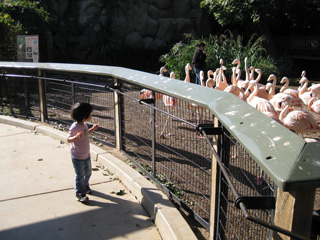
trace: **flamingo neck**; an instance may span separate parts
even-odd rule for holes
[[[258,72],[258,75],[255,81],[256,82],[258,83],[260,80],[262,75],[261,72]]]
[[[289,80],[287,79],[282,80],[286,83],[284,85],[282,88],[281,86],[280,93],[282,93],[288,88],[289,84]]]
[[[306,92],[308,84],[308,83],[307,79],[305,82],[304,80],[303,86],[301,88],[299,92],[300,95]]]
[[[279,119],[282,123],[283,121],[287,115],[288,114],[289,106],[290,108],[289,104],[287,105],[286,105],[284,109],[283,108],[279,116]]]
[[[310,110],[313,104],[316,100],[316,97],[312,97],[309,101],[308,103],[308,107]]]
[[[254,84],[253,87],[253,91],[252,92],[247,99],[247,102],[250,103],[254,98],[257,94],[258,93],[258,89],[257,84]]]

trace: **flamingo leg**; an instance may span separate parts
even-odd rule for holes
[[[165,137],[164,133],[168,123],[170,116],[169,114],[168,116],[165,123],[161,133],[160,135],[160,139],[161,138],[165,139]],[[175,134],[171,134],[170,132],[165,136],[172,136]],[[167,112],[170,114],[170,107],[169,105]],[[172,126],[172,117],[170,121],[171,123]]]
[[[163,128],[161,134],[160,133],[160,138],[161,138],[165,139],[164,132],[168,122],[170,116],[168,116]]]

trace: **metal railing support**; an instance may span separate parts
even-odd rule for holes
[[[76,93],[75,84],[73,83],[71,83],[72,97],[72,104],[73,106],[76,102]]]
[[[210,214],[210,239],[214,239],[216,238],[216,234],[218,230],[218,221],[219,223],[218,217],[218,213],[217,208],[218,210],[219,190],[219,182],[220,172],[218,163],[215,155],[213,155],[211,169],[212,169],[211,178],[211,193]],[[213,136],[213,147],[215,151],[218,151],[219,145],[219,137],[220,136],[217,135]],[[219,127],[219,122],[217,118],[214,118],[214,127]]]
[[[311,189],[295,191],[284,192],[278,188],[277,193],[277,199],[276,204],[274,224],[277,226],[300,235],[308,239],[310,238],[310,232],[312,223],[313,211],[313,206],[315,198],[315,189]],[[275,231],[273,233],[273,240],[293,240],[294,238],[285,235]]]
[[[123,147],[122,140],[122,129],[123,129],[122,125],[122,121],[123,103],[121,93],[120,95],[117,91],[113,91],[114,95],[114,102],[115,106],[114,107],[114,112],[115,118],[114,116],[115,122],[115,133],[116,149],[120,151],[122,150],[122,145]],[[114,86],[120,87],[120,83],[118,79],[116,78],[114,78]]]
[[[46,90],[46,84],[44,79],[40,78],[38,79],[39,91],[40,109],[41,122],[45,122],[47,119],[47,107]],[[38,70],[38,76],[41,77],[41,70]]]
[[[151,109],[152,133],[152,165],[153,177],[156,177],[156,171],[157,173],[156,166],[156,132],[156,122],[155,124],[156,118],[156,112],[154,108],[152,108]],[[156,92],[152,91],[152,97],[154,101],[152,104],[153,107],[155,106],[155,93]]]
[[[24,83],[25,97],[25,106],[29,108],[30,106],[30,97],[28,89],[28,82],[26,78],[23,78]],[[26,73],[24,70],[23,74],[26,75]]]

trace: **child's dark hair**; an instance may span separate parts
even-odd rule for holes
[[[73,105],[71,111],[71,116],[75,121],[80,122],[84,120],[85,119],[89,118],[90,115],[93,109],[92,110],[92,105],[88,103],[77,103]]]

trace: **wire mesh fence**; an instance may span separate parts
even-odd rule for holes
[[[70,109],[75,102],[90,102],[93,106],[93,118],[92,122],[100,125],[99,130],[95,135],[95,140],[112,146],[116,146],[116,120],[120,122],[121,149],[125,152],[131,161],[135,163],[144,174],[153,178],[170,197],[209,230],[210,219],[215,221],[214,239],[269,239],[272,235],[272,231],[264,226],[252,221],[248,221],[242,211],[236,205],[239,196],[254,197],[275,197],[275,185],[240,143],[220,124],[222,131],[211,134],[201,134],[198,126],[215,125],[215,117],[210,110],[190,102],[157,92],[150,92],[142,87],[120,80],[120,88],[112,88],[114,84],[114,78],[62,75],[47,73],[44,78],[46,82],[46,94],[47,120],[66,131],[71,124]],[[1,76],[1,113],[15,115],[19,114],[38,119],[40,114],[39,84],[35,78],[28,79],[9,77]],[[272,225],[274,212],[272,208],[251,209],[248,203],[248,213],[252,216]],[[215,153],[222,162],[216,173],[212,171],[213,158],[216,162]],[[217,192],[214,207],[211,202],[213,183]],[[116,117],[115,104],[120,104],[120,115]],[[114,102],[116,92],[120,98],[119,103]],[[154,99],[154,102],[144,102],[140,99]],[[210,216],[212,208],[215,208],[215,216]],[[26,111],[16,110],[26,108]],[[214,176],[218,181],[213,181]]]

